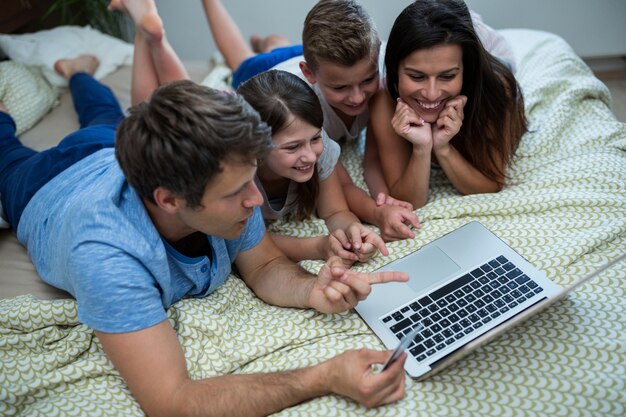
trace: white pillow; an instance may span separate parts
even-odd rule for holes
[[[42,66],[43,76],[54,86],[67,86],[67,80],[55,72],[54,64],[58,59],[73,58],[83,54],[91,54],[97,56],[100,61],[100,66],[94,75],[95,79],[100,79],[113,72],[119,65],[132,65],[133,45],[108,35],[102,33],[88,26],[83,27],[75,26],[63,26],[52,29],[29,34],[13,35],[0,35],[0,48],[11,60],[31,66]]]
[[[232,70],[226,65],[223,56],[219,53],[214,54],[210,60],[212,70],[207,75],[199,84],[216,89],[229,91],[233,90],[232,83]]]

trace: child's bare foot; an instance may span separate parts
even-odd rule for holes
[[[0,112],[9,113],[8,109],[6,107],[3,103],[4,102],[0,102]]]
[[[93,75],[98,67],[99,65],[99,61],[97,57],[92,55],[83,55],[72,59],[61,59],[55,62],[54,67],[57,72],[65,78],[68,79],[74,74],[80,72],[84,72]]]
[[[256,34],[252,34],[250,38],[250,43],[252,48],[254,52],[258,53],[262,53],[269,52],[274,49],[281,47],[290,46],[291,44],[287,38],[283,35],[275,34],[269,35],[263,38]]]
[[[261,53],[261,44],[263,40],[260,36],[256,34],[252,34],[250,38],[250,44],[252,48],[252,50],[256,53]]]
[[[147,41],[160,41],[164,33],[162,21],[158,13],[154,0],[112,0],[107,9],[111,11],[117,10],[129,15],[137,28],[141,30],[147,37]]]
[[[111,0],[107,8],[108,11],[112,11],[116,10],[126,14],[128,14],[128,11],[121,0]]]

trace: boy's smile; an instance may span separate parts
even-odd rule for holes
[[[377,62],[366,57],[351,66],[344,66],[324,61],[320,62],[317,70],[314,74],[305,63],[301,63],[302,72],[310,83],[317,83],[328,104],[336,110],[340,116],[346,116],[353,118],[360,115],[366,110],[370,98],[379,90],[380,83]]]

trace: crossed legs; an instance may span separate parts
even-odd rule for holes
[[[133,61],[131,95],[132,105],[148,100],[152,93],[159,85],[169,82],[189,78],[185,68],[168,41],[164,30],[162,21],[158,13],[154,0],[112,0],[109,6],[109,10],[118,10],[130,15],[136,27],[135,44]]]
[[[292,45],[284,36],[275,34],[263,38],[257,35],[252,35],[249,44],[244,38],[239,28],[226,9],[223,5],[220,0],[203,0],[203,4],[205,12],[212,35],[217,47],[223,56],[228,67],[234,71],[239,67],[242,62],[258,53],[268,52],[278,47],[282,47]]]

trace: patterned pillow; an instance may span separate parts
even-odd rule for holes
[[[0,62],[0,100],[7,108],[15,121],[18,135],[29,129],[56,104],[58,93],[57,89],[52,87],[43,77],[38,68],[30,67],[11,61]]]

